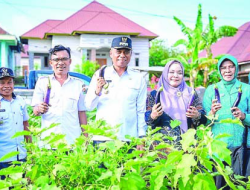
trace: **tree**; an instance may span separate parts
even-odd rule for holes
[[[199,63],[204,62],[205,60],[198,57],[199,52],[204,48],[204,44],[202,40],[203,23],[202,22],[202,13],[201,6],[199,3],[198,9],[198,13],[196,21],[195,27],[193,30],[185,25],[181,20],[174,16],[174,19],[181,28],[181,29],[185,36],[187,36],[187,40],[183,39],[179,39],[174,45],[174,47],[176,47],[180,45],[184,45],[186,49],[186,55],[184,56],[177,56],[176,58],[183,63],[187,73],[189,74],[189,79],[191,87],[193,87],[194,89],[196,79],[198,74],[198,69]]]
[[[164,45],[166,41],[157,39],[151,42],[151,47],[149,51],[149,65],[152,66],[164,66],[161,64],[162,60],[164,60],[170,57],[175,57],[182,52],[177,49],[171,48],[169,48]]]
[[[91,61],[85,59],[85,57],[82,57],[82,62],[81,64],[77,64],[75,67],[74,71],[80,73],[84,74],[90,77],[92,77],[97,69],[101,66],[95,62],[91,62]]]
[[[187,74],[188,72],[190,84],[193,89],[195,85],[199,85],[197,79],[199,76],[199,74],[205,74],[200,71],[206,70],[207,72],[205,77],[208,78],[208,71],[213,70],[215,65],[219,60],[211,57],[213,56],[208,56],[204,58],[199,58],[199,54],[203,49],[208,49],[208,52],[211,52],[211,45],[217,41],[223,36],[226,36],[230,34],[233,35],[233,27],[225,26],[220,27],[218,30],[214,31],[214,26],[213,19],[210,19],[210,21],[204,32],[203,31],[202,13],[201,4],[198,4],[198,13],[195,26],[193,30],[185,25],[181,20],[176,17],[174,19],[180,27],[185,36],[187,36],[187,40],[183,39],[178,40],[174,45],[175,48],[180,45],[184,45],[186,49],[186,55],[178,55],[177,57],[165,60],[163,62],[167,62],[172,59],[177,59],[183,63]],[[207,84],[207,78],[206,81]]]
[[[224,37],[228,37],[233,36],[237,33],[238,29],[234,27],[225,25],[220,27],[219,28],[215,30],[214,25],[214,20],[218,19],[216,18],[218,17],[213,17],[209,14],[208,16],[209,22],[207,26],[202,34],[202,37],[204,45],[205,51],[206,49],[207,57],[208,59],[212,59],[212,57],[213,57],[211,48],[212,44],[216,43],[220,38]],[[207,65],[205,64],[200,67],[203,69],[204,69],[204,77],[203,84],[205,88],[207,85],[208,80],[209,76],[209,73],[212,72],[211,67],[212,69],[211,65]]]

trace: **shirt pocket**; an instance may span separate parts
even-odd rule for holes
[[[57,107],[59,104],[59,97],[57,96],[56,95],[54,91],[51,91],[49,104],[53,107]]]
[[[6,124],[9,120],[9,114],[7,113],[2,113],[4,112],[0,113],[0,125]]]
[[[78,107],[78,99],[80,98],[73,95],[70,96],[66,96],[65,99],[65,111],[71,112],[74,111],[78,110],[77,105]]]
[[[128,83],[125,89],[124,94],[126,98],[127,96],[128,101],[129,100],[135,101],[138,96],[139,92],[139,85],[135,83]]]

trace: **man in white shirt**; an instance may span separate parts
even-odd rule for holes
[[[130,38],[126,37],[118,37],[113,39],[111,47],[110,54],[113,64],[112,66],[106,68],[103,77],[99,77],[99,71],[96,72],[91,81],[85,100],[86,107],[91,110],[97,107],[97,112],[96,119],[102,119],[112,126],[121,124],[117,136],[121,141],[129,141],[124,135],[129,135],[132,137],[141,137],[146,135],[146,125],[144,115],[146,110],[145,106],[147,93],[146,83],[142,75],[136,71],[131,69],[128,65],[130,61],[132,53],[132,42]],[[109,140],[108,138],[101,136],[94,136],[93,141],[104,141]],[[103,89],[103,86],[108,82],[108,89]],[[142,146],[137,146],[138,150],[142,148]]]
[[[32,101],[33,111],[36,116],[42,114],[42,128],[48,127],[53,123],[59,123],[59,125],[51,129],[46,131],[42,134],[42,138],[49,136],[52,132],[58,134],[58,133],[66,135],[66,139],[69,144],[73,144],[76,138],[80,136],[81,132],[84,132],[84,129],[80,127],[87,124],[84,101],[84,97],[82,91],[82,81],[74,77],[72,77],[68,74],[69,68],[71,61],[70,49],[61,45],[59,45],[50,50],[50,64],[53,68],[54,74],[47,76],[40,77],[37,81]],[[49,100],[49,105],[45,100],[49,82],[51,85],[51,90]],[[86,136],[88,134],[83,134]]]

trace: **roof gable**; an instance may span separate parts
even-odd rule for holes
[[[23,38],[36,38],[41,39],[43,38],[45,33],[50,30],[52,29],[60,23],[63,21],[60,20],[47,20],[45,21],[34,28],[30,30],[21,36]]]
[[[97,33],[104,34],[102,33],[109,34],[121,34],[136,35],[140,37],[156,38],[157,35],[144,28],[112,10],[107,7],[96,1],[94,1],[89,4],[66,19],[61,21],[48,20],[21,36],[21,38],[45,38],[49,35],[57,35],[61,34],[70,35],[74,35],[77,33]],[[48,23],[52,21],[54,23]]]
[[[0,34],[9,34],[9,33],[0,27]]]
[[[232,37],[225,37],[220,40],[216,43],[211,46],[212,52],[214,57],[215,57],[221,54],[229,54],[233,56],[240,62],[250,61],[250,22],[248,22],[239,27],[238,31],[236,35]],[[206,51],[202,51],[199,55],[200,57],[204,57],[206,55]]]

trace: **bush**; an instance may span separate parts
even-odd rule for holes
[[[16,86],[19,86],[24,85],[24,76],[18,76],[16,77],[15,77],[14,81]]]
[[[117,140],[116,135],[119,126],[114,128],[106,125],[104,121],[98,121],[82,127],[89,133],[89,137],[80,136],[72,146],[65,144],[64,135],[58,134],[52,134],[41,141],[53,149],[40,148],[38,144],[42,130],[34,126],[30,126],[31,134],[37,137],[32,143],[26,145],[28,152],[27,162],[19,166],[13,166],[0,171],[0,175],[8,176],[5,181],[0,181],[0,188],[13,186],[17,189],[25,188],[30,189],[115,189],[127,190],[152,189],[158,190],[163,189],[183,189],[187,190],[196,189],[211,190],[216,189],[215,183],[213,177],[220,174],[224,177],[228,185],[233,189],[242,189],[247,184],[241,181],[240,176],[236,180],[232,178],[232,170],[222,164],[222,159],[230,165],[230,151],[226,148],[227,144],[212,137],[211,127],[200,126],[197,130],[191,129],[181,136],[182,140],[178,143],[174,143],[175,137],[164,136],[160,133],[156,133],[159,128],[153,130],[149,129],[145,138],[135,138],[127,137],[132,141],[128,143]],[[114,140],[100,144],[98,147],[94,147],[91,139],[93,135],[104,135]],[[141,144],[145,144],[144,151],[136,150],[135,147]],[[175,127],[180,123],[173,121],[170,126]],[[154,147],[151,146],[156,140],[160,143]],[[162,150],[167,148],[170,153],[166,153]],[[212,168],[216,168],[218,172],[214,173]],[[171,143],[166,143],[163,139],[167,139]],[[241,182],[234,186],[233,182]],[[8,156],[17,155],[15,152]],[[165,157],[165,159],[159,159],[159,157]],[[134,151],[129,153],[132,148]],[[55,124],[49,128],[55,127]],[[17,135],[25,135],[20,133]],[[24,178],[20,177],[24,174]]]
[[[85,60],[84,56],[82,59],[82,63],[81,64],[77,64],[75,67],[74,71],[80,73],[84,74],[90,77],[92,77],[97,69],[101,66],[95,62],[92,62],[88,60]]]

